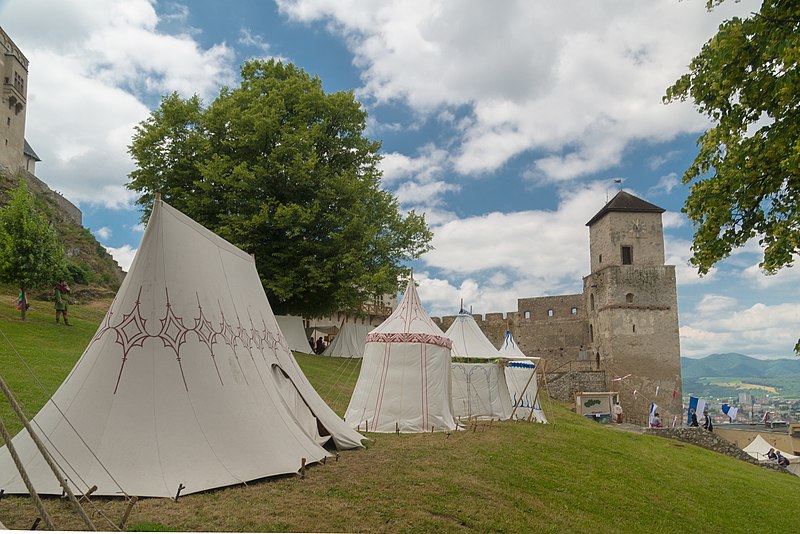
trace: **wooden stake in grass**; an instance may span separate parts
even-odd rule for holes
[[[180,483],[177,490],[175,498],[175,502],[178,502],[180,495],[181,491],[186,488],[185,487],[182,483]]]
[[[78,502],[81,503],[88,502],[89,498],[89,496],[95,492],[98,488],[96,485],[94,485],[88,490],[79,498]]]
[[[133,496],[130,500],[123,516],[119,524],[119,529],[124,530],[127,521],[131,513],[134,506],[138,500],[138,496]]]
[[[305,478],[306,462],[306,458],[301,458],[301,465],[299,473],[300,473],[300,478],[303,479]]]

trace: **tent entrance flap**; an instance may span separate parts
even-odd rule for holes
[[[306,435],[317,443],[323,445],[329,441],[331,437],[329,432],[323,426],[305,401],[297,388],[288,375],[277,364],[273,364],[272,369],[272,376],[278,391],[289,413]]]

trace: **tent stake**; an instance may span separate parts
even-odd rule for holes
[[[179,484],[175,498],[175,502],[178,502],[180,495],[181,491],[186,488],[185,487],[182,483],[179,483]]]
[[[36,508],[40,515],[37,522],[43,517],[46,525],[49,530],[56,530],[38,494],[34,488],[20,459],[4,424],[2,418],[0,418],[0,433],[19,472],[28,490],[30,496],[33,501]],[[37,523],[30,529],[35,530]],[[3,489],[0,496],[4,493]]]
[[[339,453],[337,450],[336,455],[336,461],[338,464],[340,454]]]
[[[131,513],[134,506],[138,500],[138,496],[132,496],[130,500],[123,516],[119,524],[119,529],[124,530],[127,521]]]
[[[399,422],[396,422],[396,435],[399,435]]]
[[[37,517],[30,528],[31,531],[36,530],[37,527],[41,520],[41,517]]]
[[[95,492],[98,488],[95,484],[90,489],[80,497],[78,501],[79,503],[88,502],[89,498],[89,496]]]
[[[36,434],[15,398],[8,387],[2,376],[0,376],[0,388],[8,400],[17,416],[20,420],[45,461],[46,462],[68,496],[70,501],[74,506],[88,528],[93,531],[97,530],[93,523],[77,500],[69,485],[47,449]]]
[[[301,458],[300,477],[302,479],[306,478],[305,477],[306,463],[306,458]]]

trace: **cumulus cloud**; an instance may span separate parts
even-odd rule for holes
[[[120,247],[105,247],[106,249],[125,272],[128,272],[137,251],[138,250],[126,244]]]
[[[108,227],[105,226],[98,229],[94,232],[96,236],[100,238],[102,240],[107,240],[112,234],[112,230]]]
[[[222,85],[234,79],[233,52],[225,43],[204,48],[194,39],[191,29],[170,34],[159,30],[160,19],[153,2],[144,0],[111,3],[100,0],[73,0],[54,3],[43,0],[11,0],[0,5],[0,16],[6,29],[13,28],[11,36],[30,61],[26,137],[43,160],[37,167],[38,174],[50,185],[78,204],[95,204],[113,208],[128,208],[134,196],[123,187],[133,166],[127,150],[135,125],[149,115],[149,105],[161,95],[175,90],[186,96],[196,93],[208,99]],[[170,4],[165,20],[175,24],[185,20],[188,12],[181,4]]]
[[[771,305],[758,303],[745,307],[738,304],[737,300],[729,297],[708,294],[698,305],[693,312],[689,313],[690,325],[683,325],[680,330],[682,354],[691,357],[702,357],[715,352],[737,352],[760,358],[790,357],[800,331],[800,304],[790,303]]]
[[[665,141],[682,133],[699,131],[708,123],[686,103],[666,106],[660,102],[666,88],[686,71],[688,61],[716,30],[720,21],[734,14],[748,14],[759,6],[754,0],[724,3],[707,14],[703,2],[622,2],[609,9],[607,5],[559,3],[544,5],[522,2],[464,4],[456,0],[379,2],[364,3],[353,0],[278,0],[280,11],[294,20],[306,22],[326,21],[330,30],[344,37],[362,74],[361,94],[378,103],[404,102],[415,111],[450,120],[447,110],[466,105],[470,112],[462,124],[453,167],[462,174],[493,172],[517,155],[532,150],[542,154],[535,163],[536,176],[541,180],[560,181],[586,175],[618,164],[626,147],[633,141]]]

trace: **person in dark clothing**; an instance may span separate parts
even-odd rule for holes
[[[777,455],[774,448],[770,448],[770,449],[767,454],[767,458],[772,461],[777,461]]]
[[[777,463],[779,466],[788,467],[790,464],[789,460],[778,451],[777,454]]]
[[[713,432],[713,423],[707,411],[704,411],[704,423],[703,428],[709,431],[709,432]]]
[[[315,350],[316,354],[321,354],[323,353],[325,349],[325,345],[322,337],[320,336],[317,341],[316,344]]]
[[[696,413],[694,409],[690,409],[690,417],[691,421],[689,426],[692,427],[697,427],[699,426]]]

